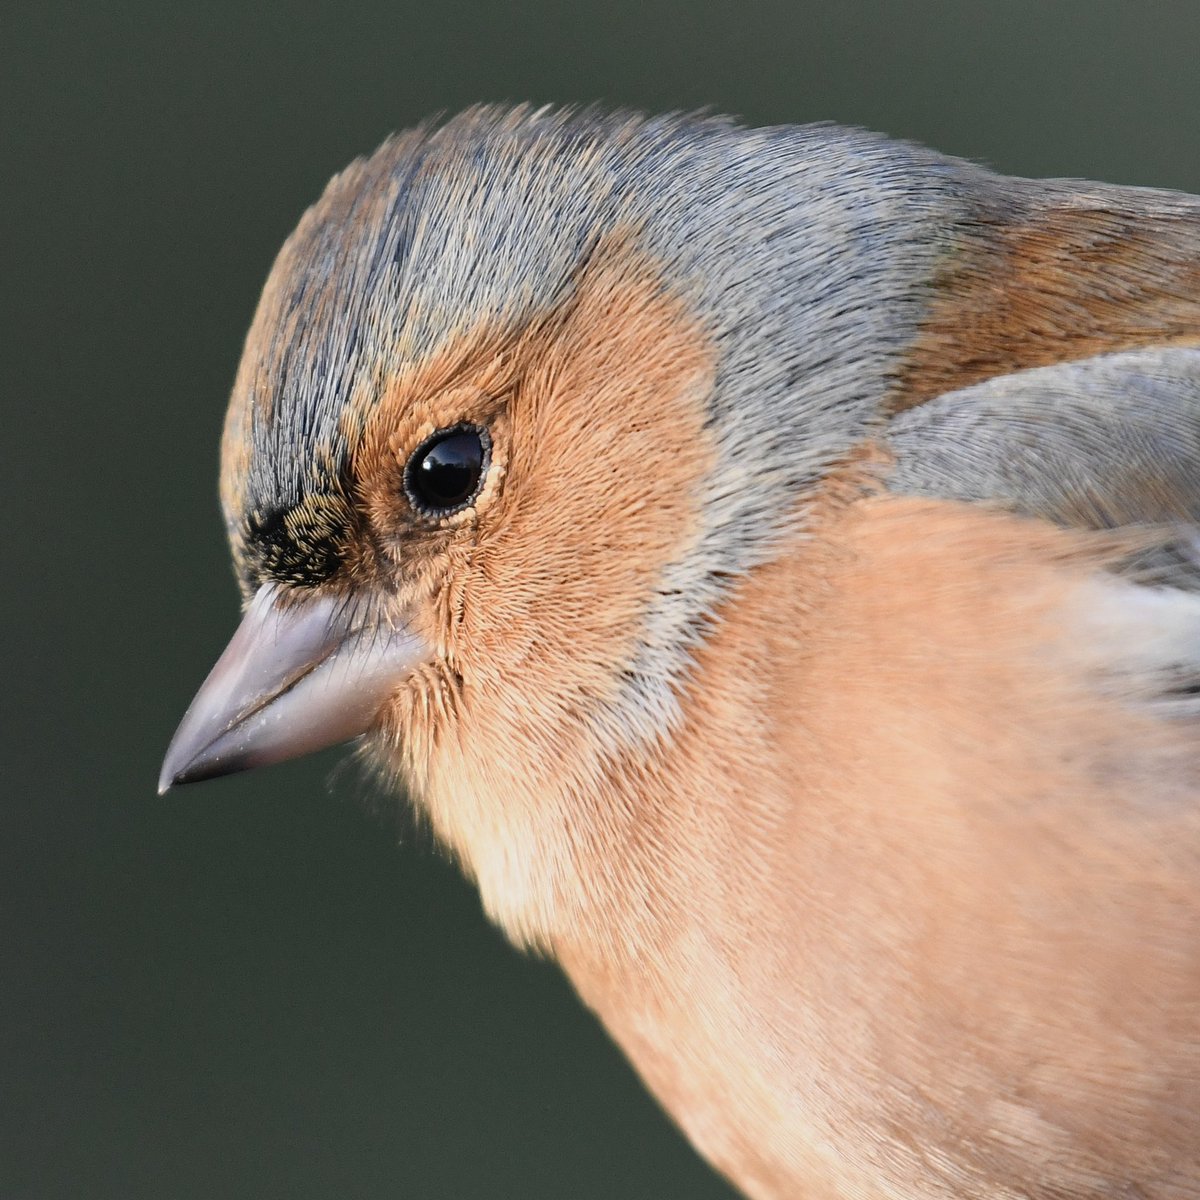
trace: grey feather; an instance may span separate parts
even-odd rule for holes
[[[1003,376],[947,394],[898,416],[890,425],[884,443],[896,461],[886,483],[894,493],[985,503],[1066,525],[1100,530],[1128,526],[1162,527],[1161,540],[1123,564],[1123,574],[1140,583],[1200,589],[1200,557],[1195,546],[1200,519],[1200,349],[1164,348],[1113,354]]]
[[[1200,521],[1200,349],[1167,348],[1111,354],[1002,376],[945,395],[897,416],[889,425],[885,443],[896,459],[887,484],[896,493],[989,502],[1064,524],[1093,528]]]

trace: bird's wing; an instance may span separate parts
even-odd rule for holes
[[[862,1096],[920,1096],[910,1121],[932,1179],[946,1162],[970,1161],[979,1181],[1023,1172],[1062,1195],[1118,1195],[1135,1178],[1151,1196],[1175,1195],[1163,1171],[1194,1169],[1196,1158],[1197,1005],[1200,832],[1200,556],[1190,547],[1200,526],[1200,351],[1177,347],[1109,354],[1005,375],[939,396],[895,416],[884,431],[889,493],[851,489],[852,503],[832,508],[830,535],[803,543],[768,609],[804,645],[771,713],[796,800],[790,882],[805,898],[793,950],[798,994],[820,1011],[823,1045],[865,1045]],[[828,555],[828,600],[815,604],[797,581],[810,555]],[[962,1176],[945,1182],[947,1194],[999,1194]],[[1126,552],[1137,545],[1161,554],[1157,579]],[[855,1080],[852,1051],[840,1058],[833,1088]],[[1094,1175],[1078,1168],[1094,1152]]]
[[[985,504],[1083,529],[1161,526],[1166,540],[1179,541],[1186,561],[1192,560],[1191,542],[1200,532],[1200,349],[1171,347],[1110,354],[1006,375],[944,395],[898,415],[889,425],[885,444],[894,464],[886,481],[891,492]]]
[[[896,416],[888,428],[887,445],[896,463],[887,483],[894,493],[992,503],[1060,523],[1091,528],[1110,528],[1133,523],[1200,522],[1200,349],[1168,348],[1111,354],[1005,375],[947,394]]]
[[[1002,376],[941,396],[895,417],[884,442],[892,463],[886,484],[893,494],[961,501],[1042,519],[1067,528],[1129,533],[1131,550],[1109,561],[1110,595],[1121,631],[1114,630],[1114,647],[1124,639],[1128,648],[1157,677],[1175,712],[1200,710],[1200,442],[1200,349],[1168,347],[1110,354]]]

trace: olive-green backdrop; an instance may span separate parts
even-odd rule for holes
[[[331,173],[399,126],[476,100],[609,101],[647,108],[713,106],[758,122],[836,120],[873,126],[1019,173],[1076,175],[1200,190],[1200,4],[1033,0],[993,3],[638,0],[296,4],[7,1],[0,6],[0,516],[4,593],[0,808],[0,1200],[374,1200],[378,1197],[699,1200],[730,1194],[682,1142],[554,969],[513,954],[482,920],[473,891],[336,754],[155,798],[159,757],[190,696],[233,626],[237,606],[215,503],[217,434],[244,330],[276,247]]]

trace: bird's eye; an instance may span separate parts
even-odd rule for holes
[[[485,428],[469,424],[461,425],[438,431],[425,440],[410,457],[404,473],[404,485],[409,500],[415,510],[426,516],[444,517],[466,508],[477,497],[490,461],[491,441]]]

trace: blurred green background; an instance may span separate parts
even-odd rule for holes
[[[233,627],[237,606],[214,498],[218,431],[244,331],[276,247],[333,170],[422,115],[479,100],[610,101],[651,109],[709,105],[758,123],[836,119],[915,138],[1015,173],[1073,175],[1200,190],[1200,5],[1193,2],[815,3],[616,0],[588,7],[553,2],[316,4],[8,3],[0,7],[0,379],[5,601],[0,929],[0,1199],[154,1200],[436,1198],[718,1198],[730,1193],[688,1150],[553,968],[518,958],[482,920],[474,894],[391,804],[377,799],[338,754],[155,798],[159,757],[192,692]]]

